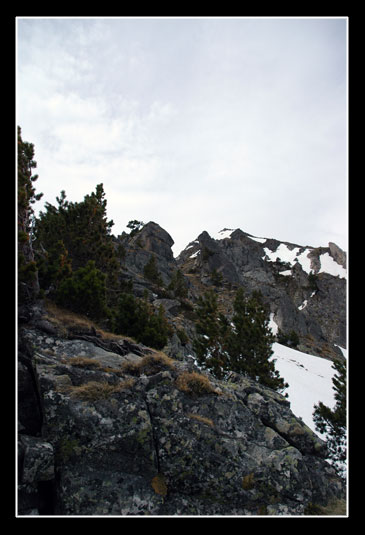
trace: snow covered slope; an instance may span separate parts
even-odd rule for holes
[[[306,425],[322,438],[325,438],[315,428],[312,415],[314,409],[314,405],[321,401],[332,409],[335,404],[334,392],[332,382],[332,378],[335,372],[332,367],[332,362],[319,357],[306,354],[275,342],[272,347],[274,353],[272,358],[276,359],[275,366],[285,381],[289,383],[289,388],[285,391],[291,404],[291,409],[295,415],[302,418]]]

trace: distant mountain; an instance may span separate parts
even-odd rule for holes
[[[299,338],[300,350],[328,358],[343,357],[339,347],[346,348],[346,253],[335,244],[331,243],[326,247],[303,246],[270,238],[256,237],[239,229],[224,229],[212,238],[205,230],[181,252],[177,259],[177,264],[188,278],[194,291],[198,293],[205,287],[216,287],[229,312],[230,290],[242,286],[249,293],[255,290],[260,290],[271,311],[271,318],[283,334],[295,331]]]

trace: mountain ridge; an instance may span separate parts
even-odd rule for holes
[[[314,354],[323,353],[325,344],[333,357],[342,357],[336,346],[346,347],[346,253],[335,244],[331,243],[326,247],[311,247],[269,238],[258,238],[239,229],[224,229],[212,238],[207,231],[203,231],[196,239],[189,243],[176,259],[177,263],[184,273],[197,283],[197,279],[205,285],[211,286],[211,273],[216,273],[223,278],[223,285],[243,286],[249,293],[258,288],[270,306],[270,310],[280,330],[284,332],[297,331],[302,340],[302,349]]]

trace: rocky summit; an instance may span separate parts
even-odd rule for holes
[[[295,331],[299,338],[301,349],[309,353],[330,358],[342,357],[339,347],[346,348],[346,253],[333,243],[329,243],[327,247],[319,247],[303,246],[268,238],[255,237],[238,229],[223,229],[216,237],[212,237],[205,231],[201,234],[182,251],[177,259],[177,263],[189,279],[193,288],[199,293],[203,287],[214,286],[217,290],[223,307],[228,311],[231,305],[230,290],[241,285],[248,293],[259,289],[270,309],[272,321],[284,333]]]
[[[18,334],[18,515],[101,516],[227,516],[282,515],[343,514],[346,494],[345,484],[326,459],[326,444],[291,411],[289,401],[282,395],[245,376],[233,372],[223,381],[196,367],[192,345],[194,333],[194,304],[208,287],[216,292],[221,309],[226,313],[232,312],[232,296],[236,288],[243,287],[248,292],[259,288],[269,307],[272,321],[283,332],[296,331],[301,350],[329,359],[342,358],[337,346],[346,347],[346,254],[334,244],[321,248],[306,247],[270,239],[254,237],[238,229],[221,232],[216,238],[203,231],[176,259],[172,253],[173,238],[163,229],[152,221],[136,232],[113,238],[119,252],[121,280],[156,308],[162,305],[171,328],[167,344],[160,352],[125,336],[112,334],[81,315],[61,309],[44,298],[20,310]],[[152,258],[158,278],[145,269]]]

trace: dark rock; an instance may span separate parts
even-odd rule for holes
[[[337,263],[346,268],[346,252],[345,252],[338,246],[334,243],[333,242],[329,242],[328,247],[329,245],[330,254],[334,259]]]
[[[154,255],[157,268],[164,284],[168,285],[171,280],[173,273],[177,268],[173,253],[171,248],[174,242],[170,235],[157,224],[153,222],[149,222],[139,231],[132,237],[126,234],[119,237],[119,243],[123,246],[125,253],[122,263],[124,271],[124,277],[130,280],[132,279],[135,284],[143,286],[141,290],[142,294],[145,287],[150,288],[151,284],[144,276],[144,268],[149,261]]]
[[[38,514],[83,515],[235,515],[270,514],[303,514],[308,504],[324,505],[334,498],[344,498],[343,484],[323,458],[323,442],[292,414],[286,399],[279,394],[239,374],[232,374],[231,381],[222,382],[197,372],[194,365],[151,354],[147,376],[140,356],[134,355],[133,375],[116,362],[128,362],[128,357],[110,353],[90,341],[60,339],[27,329],[22,339],[34,346],[34,364],[44,413],[41,437],[21,436],[19,452],[20,478],[19,509],[22,514]],[[193,378],[202,388],[188,386]],[[108,354],[114,359],[112,369],[106,359]],[[84,353],[85,361],[72,361]],[[52,500],[44,501],[47,494],[53,495]]]
[[[231,294],[226,298],[224,293],[227,288],[243,287],[248,294],[255,290],[260,290],[273,315],[273,319],[283,332],[295,331],[308,351],[321,355],[324,347],[334,357],[337,353],[337,346],[346,347],[346,280],[321,271],[320,255],[329,253],[341,265],[345,265],[346,254],[333,243],[329,248],[320,248],[307,247],[267,238],[264,243],[237,228],[228,238],[215,240],[205,231],[181,253],[177,260],[180,269],[186,274],[193,273],[190,279],[192,295],[201,295],[203,284],[206,289],[213,286],[212,274],[214,270],[223,276],[223,286],[216,291],[222,295],[221,301],[227,303],[227,310],[229,314],[232,301]],[[308,261],[315,277],[309,278],[308,267],[304,270],[298,259],[301,255],[308,256]],[[294,261],[288,263],[280,258],[282,248],[286,251],[293,252]],[[276,250],[278,255],[274,260]]]

